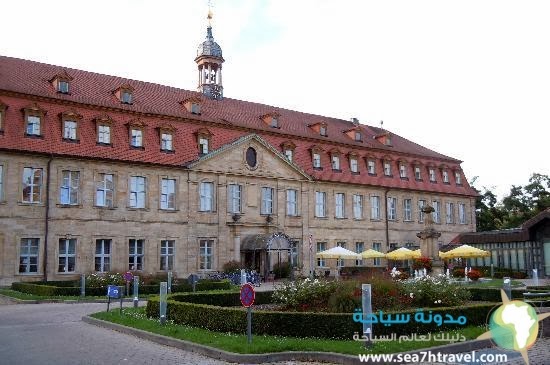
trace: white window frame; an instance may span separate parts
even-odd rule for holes
[[[361,132],[357,131],[355,131],[354,138],[355,141],[360,141],[358,142],[362,141],[362,136]]]
[[[243,189],[242,185],[238,184],[228,184],[229,208],[229,212],[234,214],[237,213],[242,213],[242,195]]]
[[[356,219],[362,219],[363,217],[363,196],[359,194],[353,194],[352,198],[353,202],[353,218]]]
[[[128,269],[132,271],[142,271],[144,267],[144,263],[145,241],[144,239],[132,239],[134,238],[128,240]]]
[[[316,242],[316,253],[321,252],[326,250],[326,242]],[[324,258],[320,257],[318,257],[317,260],[317,267],[322,268],[326,268],[326,262]]]
[[[397,198],[393,197],[388,197],[387,200],[387,206],[388,220],[394,221],[397,220]]]
[[[176,210],[176,186],[177,184],[176,179],[166,178],[161,178],[160,206],[160,209],[165,210]]]
[[[343,193],[335,193],[335,218],[341,218],[339,219],[345,218],[345,194]]]
[[[143,147],[143,130],[138,128],[132,128],[131,131],[131,138],[130,145],[133,147]]]
[[[199,153],[203,155],[209,153],[209,139],[204,137],[200,137],[199,140]]]
[[[43,176],[43,168],[25,167],[23,169],[22,194],[22,202],[36,204],[41,203],[41,199]],[[31,198],[25,201],[25,189],[30,188],[30,192],[29,196]],[[26,183],[25,180],[26,175],[31,179],[31,183]],[[37,190],[39,192],[35,195],[38,195],[38,199],[35,200],[34,197]],[[34,182],[37,177],[39,179],[38,183]],[[40,173],[38,177],[35,176],[36,173]],[[25,173],[30,170],[30,175]]]
[[[370,198],[371,204],[371,219],[375,220],[379,220],[381,219],[380,214],[380,197],[376,195],[372,195]]]
[[[293,160],[293,150],[291,149],[285,149],[284,152],[284,154],[288,161],[292,162]]]
[[[94,260],[94,270],[97,272],[106,272],[110,271],[111,265],[112,241],[111,239],[96,239],[95,251]],[[99,267],[98,264],[98,258],[99,260]]]
[[[331,158],[331,166],[333,170],[340,170],[340,159],[339,155],[332,155]]]
[[[418,180],[422,180],[421,168],[419,166],[415,166],[414,168],[415,172],[415,179]]]
[[[454,215],[454,203],[450,202],[446,202],[446,223],[448,224],[452,224],[456,223],[453,221],[455,220]]]
[[[316,168],[321,168],[321,158],[319,153],[313,153],[313,167]]]
[[[114,199],[115,183],[113,174],[105,173],[98,173],[100,180],[96,182],[96,190],[95,205],[99,207],[103,207],[112,208],[114,205]]]
[[[464,203],[460,203],[458,204],[459,216],[459,223],[462,224],[467,224],[466,213],[466,206]]]
[[[400,174],[400,178],[407,178],[407,166],[404,164],[400,164],[399,167]]]
[[[143,176],[130,176],[129,199],[129,208],[142,209],[146,208],[147,190],[147,178]]]
[[[132,104],[132,102],[133,96],[131,92],[126,90],[122,90],[120,95],[121,99],[121,102],[125,104]]]
[[[441,223],[441,203],[438,201],[434,200],[433,203],[434,212],[432,214],[433,219],[434,223]]]
[[[403,200],[403,207],[404,221],[412,221],[412,199],[408,198],[407,198]]]
[[[77,240],[73,238],[74,239],[59,239],[58,264],[58,273],[74,273],[76,270],[76,248]],[[71,271],[70,263],[71,259],[73,264]],[[71,251],[71,245],[72,247],[72,254]],[[63,268],[63,270],[60,269]]]
[[[213,268],[214,254],[213,256],[214,248],[214,241],[210,239],[200,239],[199,242],[199,270],[212,270]]]
[[[364,242],[355,242],[355,251],[358,255],[359,254],[365,250],[365,246]],[[363,264],[363,259],[356,259],[355,261],[355,265],[358,266],[362,266]]]
[[[460,173],[461,172],[455,172],[455,182],[457,185],[461,185],[462,183],[462,177]]]
[[[298,200],[297,202],[298,193],[296,189],[287,189],[286,194],[286,202],[287,208],[286,210],[287,216],[297,216],[298,214]]]
[[[40,244],[40,238],[21,238],[20,242],[19,253],[19,265],[18,274],[38,274],[40,266],[39,256]]]
[[[59,199],[61,205],[78,205],[79,201],[79,194],[80,176],[80,172],[78,171],[63,170],[61,177],[62,182],[60,188],[60,195]]]
[[[419,219],[418,217],[419,223],[423,223],[425,218],[424,216],[425,214],[422,210],[426,205],[427,201],[423,199],[419,199],[418,201],[419,215]]]
[[[162,132],[161,135],[161,150],[166,151],[173,151],[173,133],[166,132]]]
[[[444,169],[443,171],[442,169],[442,177],[443,183],[449,183],[449,178],[448,171]]]
[[[380,252],[381,248],[381,242],[373,242],[372,247],[373,250]],[[381,258],[374,258],[373,261],[373,266],[381,266]]]
[[[262,187],[261,190],[261,212],[259,212],[263,215],[270,215],[274,213],[274,206],[275,196],[274,188],[270,187]]]
[[[337,261],[337,267],[340,268],[344,267],[344,259],[340,258],[338,258]],[[345,249],[346,249],[346,242],[337,242],[337,247],[341,247]]]
[[[68,94],[69,92],[69,82],[65,80],[59,80],[58,78],[57,83],[57,90],[59,93]]]
[[[111,144],[111,137],[110,139],[111,131],[111,127],[112,126],[103,124],[98,126],[98,143],[105,144]]]
[[[199,211],[204,212],[212,212],[214,209],[214,186],[213,182],[204,181],[200,183],[199,188]]]
[[[388,161],[384,161],[384,175],[387,176],[391,176],[392,174],[391,163]]]
[[[436,177],[435,170],[434,168],[429,168],[429,179],[431,182],[435,182],[436,181]]]
[[[174,267],[175,240],[161,240],[160,245],[160,271],[173,271]]]
[[[63,138],[65,139],[72,140],[76,140],[77,138],[77,132],[78,124],[76,121],[67,119],[63,121]]]
[[[316,191],[315,194],[315,217],[320,218],[324,218],[327,216],[326,201],[326,192]]]
[[[375,175],[376,173],[376,163],[374,160],[370,159],[368,159],[367,162],[367,169],[369,174],[371,175]]]
[[[27,115],[26,122],[26,133],[27,135],[40,136],[41,134],[41,129],[42,117],[37,115],[29,114],[31,115]]]
[[[356,173],[358,172],[358,161],[356,157],[350,157],[350,168],[351,172]]]

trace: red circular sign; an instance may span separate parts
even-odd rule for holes
[[[248,308],[249,307],[253,305],[255,298],[255,293],[254,288],[251,284],[247,283],[243,285],[242,286],[240,292],[240,299],[243,306]]]

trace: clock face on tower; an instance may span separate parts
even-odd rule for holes
[[[222,91],[222,87],[219,85],[212,85],[211,88],[211,94],[213,98],[217,100],[221,100],[223,97]]]

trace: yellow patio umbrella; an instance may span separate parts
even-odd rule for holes
[[[418,250],[414,250],[413,252],[415,256],[412,257],[415,258],[421,258],[421,249],[416,249]]]
[[[465,244],[449,251],[445,252],[440,252],[439,256],[443,259],[458,258],[470,258],[485,257],[490,256],[490,252],[474,247]]]
[[[338,246],[327,250],[319,252],[315,255],[318,257],[328,259],[361,259],[360,255],[352,251],[346,249],[340,246]],[[337,266],[337,279],[339,275],[339,270]]]
[[[377,251],[373,249],[369,249],[360,253],[359,255],[364,259],[384,258],[386,256],[384,253]]]
[[[400,247],[402,248],[397,249],[386,254],[386,258],[390,260],[405,260],[412,259],[417,257],[421,257],[418,254],[411,250],[404,247]]]

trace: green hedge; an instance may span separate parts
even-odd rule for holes
[[[169,299],[179,302],[184,302],[198,304],[204,304],[223,307],[232,307],[241,306],[239,291],[232,292],[217,292],[195,293],[186,293],[174,294]],[[254,304],[259,305],[272,303],[272,291],[265,291],[261,292],[256,292]]]
[[[351,339],[355,331],[362,333],[362,324],[353,321],[352,313],[291,312],[253,310],[252,331],[256,334],[276,335],[292,337],[314,337],[318,338]],[[218,306],[205,304],[193,303],[188,301],[210,301],[210,303],[235,304],[239,299],[239,293],[210,293],[187,295],[178,294],[169,297],[167,305],[167,318],[178,323],[220,332],[244,333],[246,326],[246,312],[243,308]],[[434,316],[437,312],[443,315],[449,314],[456,318],[462,315],[466,316],[468,325],[485,325],[490,311],[495,308],[495,304],[485,304],[456,308],[443,308],[431,309]],[[385,326],[381,324],[374,324],[372,332],[376,335],[425,333],[435,330],[446,330],[461,327],[457,325],[444,324],[438,328],[433,324],[423,324],[412,320],[408,323],[391,326]],[[148,317],[159,317],[159,298],[155,297],[148,300],[146,311]],[[409,313],[413,319],[417,309],[405,310],[398,313]]]
[[[501,302],[502,300],[501,296],[500,289],[494,288],[467,288],[471,294],[471,300],[476,301],[482,301]],[[526,291],[523,289],[511,289],[512,299],[523,299],[523,293]]]
[[[80,288],[74,287],[60,287],[48,285],[45,283],[35,284],[37,283],[31,283],[13,282],[11,288],[14,290],[24,293],[42,296],[76,296],[80,295]]]

